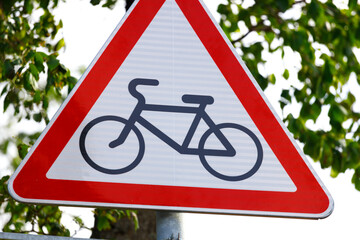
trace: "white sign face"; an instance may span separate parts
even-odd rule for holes
[[[125,60],[63,150],[46,175],[49,179],[61,179],[126,183],[239,189],[295,192],[296,188],[235,94],[177,5],[174,1],[166,1]],[[228,181],[214,176],[206,170],[200,160],[199,141],[212,124],[216,125],[229,123],[246,128],[257,138],[262,152],[261,165],[252,176],[240,181]],[[227,176],[241,176],[250,171],[256,163],[259,154],[255,142],[247,133],[236,127],[224,128],[224,134],[230,134],[228,139],[237,152],[236,157],[207,156],[206,161],[217,171]],[[140,149],[138,138],[133,130],[122,146],[110,149],[108,144],[119,136],[131,116],[135,116],[135,125],[144,140],[145,152],[137,166],[123,174],[107,174],[92,167],[84,160],[79,147],[79,139],[85,128],[91,121],[103,117],[104,120],[92,126],[84,140],[84,148],[87,152],[87,158],[101,167],[111,170],[125,168],[135,160]],[[185,94],[211,97],[214,103],[206,105],[204,109],[196,103],[184,103],[182,98]],[[143,83],[139,80],[137,90],[145,99],[145,105],[137,105],[140,101],[129,92],[129,85],[135,83],[137,78],[144,78]],[[211,134],[206,142],[205,149],[222,150],[224,146],[215,135]],[[181,147],[191,127],[196,128],[194,134],[188,141],[188,147]],[[209,120],[202,118],[198,127],[193,121],[197,114],[208,116]],[[149,78],[158,80],[158,86],[145,86]],[[113,119],[109,116],[118,116],[125,120]],[[187,153],[189,148],[194,149],[194,154]],[[145,126],[142,117],[148,122]],[[158,129],[153,130],[152,125]],[[154,109],[148,109],[150,105]]]
[[[12,194],[19,200],[31,202],[121,207],[147,208],[192,211],[321,218],[331,214],[333,202],[304,158],[277,117],[255,81],[202,5],[196,0],[161,0],[151,1],[141,0],[136,2],[119,25],[33,148],[12,179],[10,186]],[[39,193],[41,189],[31,192],[21,185],[27,182],[35,165],[45,163],[38,172],[41,176],[34,180],[51,188],[63,188],[64,192]],[[305,203],[315,196],[320,200],[310,207]],[[54,151],[44,150],[54,145]],[[70,186],[79,188],[68,191]]]

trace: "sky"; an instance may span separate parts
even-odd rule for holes
[[[321,170],[319,164],[309,161],[333,197],[335,204],[334,212],[328,218],[320,220],[311,220],[282,218],[239,216],[204,214],[193,214],[187,213],[183,215],[184,223],[185,239],[265,239],[269,238],[284,239],[312,239],[319,238],[331,240],[340,238],[345,239],[353,238],[358,235],[358,220],[360,213],[360,192],[356,191],[351,183],[351,172],[339,175],[336,179],[330,178],[330,170]],[[54,15],[62,19],[64,27],[61,34],[65,39],[66,47],[60,56],[61,61],[74,72],[89,65],[124,14],[122,2],[118,3],[114,10],[110,10],[99,7],[92,7],[87,0],[80,1],[67,1],[59,6]],[[80,209],[71,207],[64,207],[68,214],[80,214],[85,217],[87,226],[92,225],[91,209],[84,208]],[[281,91],[276,86],[265,92],[269,101],[273,104],[275,109],[279,110],[277,95]],[[216,13],[216,6],[223,1],[215,0],[204,1],[214,16],[218,17]],[[80,232],[75,236],[82,237],[88,237],[90,232],[85,230]],[[73,229],[70,217],[66,217],[66,224]]]

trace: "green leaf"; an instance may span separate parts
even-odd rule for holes
[[[289,73],[288,69],[285,69],[283,75],[283,76],[287,81],[289,78]]]
[[[354,95],[350,92],[349,91],[346,101],[349,106],[351,106],[355,103],[356,99]]]
[[[337,177],[340,172],[344,172],[342,157],[341,153],[338,150],[334,149],[333,150],[333,162],[331,172],[331,177]]]
[[[320,152],[321,143],[320,136],[314,132],[310,131],[308,131],[306,137],[306,139],[304,147],[304,153],[315,159],[315,160],[319,158]]]
[[[50,56],[47,62],[47,64],[49,71],[51,71],[55,69],[55,68],[59,66],[60,63],[58,59],[57,60],[55,56]]]
[[[282,109],[288,104],[292,102],[291,101],[290,91],[286,89],[284,89],[281,94],[280,105]]]
[[[352,168],[354,169],[358,167],[360,167],[360,147],[359,143],[352,141],[350,141],[346,147],[346,151],[345,153],[347,165],[348,168]]]
[[[14,78],[15,74],[14,66],[13,65],[9,59],[6,59],[3,64],[4,64],[3,68],[3,72],[2,75],[6,78],[10,79]]]
[[[71,76],[67,78],[67,81],[72,84],[75,85],[77,82],[77,78]]]
[[[275,33],[271,31],[270,32],[266,32],[264,38],[265,36],[265,40],[270,44],[271,44],[275,37]]]
[[[292,39],[291,44],[290,42],[292,48],[297,51],[301,51],[301,48],[303,48],[308,45],[308,37],[307,32],[303,29],[299,29],[301,30],[295,31],[292,34]]]
[[[325,105],[331,104],[329,105],[337,104],[335,100],[335,96],[332,94],[328,92],[324,102],[324,106]]]
[[[292,132],[294,136],[294,138],[298,139],[304,132],[305,127],[304,122],[300,119],[298,119],[294,118],[292,114],[289,114],[286,118],[287,123],[288,121],[288,126],[287,126],[291,133]]]
[[[74,222],[80,226],[81,228],[85,226],[84,222],[83,221],[80,217],[76,216],[73,217]]]
[[[56,44],[54,48],[55,51],[59,51],[61,48],[65,46],[65,42],[63,38],[59,40]]]
[[[280,9],[281,12],[284,12],[289,9],[290,5],[291,4],[289,0],[276,0],[275,2],[276,6]]]
[[[37,114],[33,114],[33,119],[37,122],[41,122],[42,118],[42,114],[40,113],[35,113]]]
[[[35,93],[33,97],[33,102],[37,104],[40,103],[41,99],[41,92],[37,90],[36,92],[35,90]]]
[[[290,91],[286,89],[284,89],[283,91],[282,89],[281,97],[285,99],[290,103],[291,101]]]
[[[5,85],[3,88],[1,94],[0,92],[0,97],[4,95],[8,90],[8,85]]]
[[[324,83],[332,83],[333,81],[333,76],[330,64],[328,60],[326,60],[325,63],[323,70],[323,72],[322,79]]]
[[[357,168],[357,170],[356,168],[352,178],[352,182],[355,186],[355,187],[359,192],[360,190],[360,168]]]
[[[49,105],[49,101],[48,97],[44,95],[43,98],[42,102],[43,108],[43,109],[47,110]]]
[[[320,25],[320,27],[323,25],[324,21],[324,12],[323,8],[319,2],[320,1],[314,0],[312,0],[309,6],[308,7],[308,13],[314,21]]]
[[[311,119],[314,121],[317,119],[321,112],[321,105],[319,101],[315,101],[313,104],[307,103],[303,103],[303,105],[300,111],[300,116],[304,119],[306,120]]]
[[[252,74],[256,77],[255,78],[260,86],[262,90],[266,89],[267,85],[268,87],[268,82],[267,78],[265,78],[260,74],[256,74],[258,75]]]
[[[9,180],[10,176],[8,175],[3,176],[0,180],[0,185],[4,184],[5,183]]]
[[[357,129],[354,133],[354,137],[359,137],[360,135],[360,127],[359,125]]]
[[[39,72],[45,72],[45,69],[43,63],[44,65],[44,57],[46,57],[46,54],[40,52],[36,52],[34,56],[34,61],[35,65]]]
[[[77,79],[71,76],[67,78],[68,86],[68,93],[70,93],[73,88],[76,84],[77,83]]]
[[[117,0],[106,0],[106,2],[101,6],[105,8],[113,9],[115,4],[116,4]]]
[[[18,148],[19,157],[22,159],[24,159],[27,153],[28,153],[29,147],[29,146],[23,143],[19,143],[21,144],[18,144],[17,148]]]
[[[224,15],[228,15],[231,11],[230,7],[227,5],[223,4],[219,4],[217,10],[217,12]]]
[[[97,228],[100,231],[107,230],[111,228],[110,222],[109,221],[107,217],[103,215],[99,215],[98,217]]]
[[[116,219],[113,215],[112,217],[112,214],[108,212],[109,213],[106,213],[105,217],[106,215],[106,217],[109,221],[114,223],[115,221],[116,223]]]
[[[64,74],[66,74],[68,71],[66,67],[62,64],[59,64],[59,71]]]
[[[28,91],[32,91],[36,88],[36,84],[34,79],[36,79],[35,77],[31,77],[32,74],[28,73],[30,72],[25,72],[24,76],[23,74],[24,88]]]
[[[35,54],[35,51],[31,50],[25,55],[25,59],[27,62],[31,60],[31,58],[32,60]]]
[[[329,116],[331,121],[334,121],[339,123],[343,123],[346,119],[347,114],[347,110],[342,106],[338,104],[332,104],[329,110],[328,116]]]
[[[39,72],[37,68],[34,64],[30,64],[29,67],[29,69],[31,73],[36,80],[39,80]]]
[[[93,5],[97,5],[102,1],[100,0],[92,0],[89,2]]]
[[[8,153],[7,152],[7,151],[9,144],[10,141],[8,140],[3,141],[0,145],[0,151],[4,154]]]
[[[19,98],[17,94],[15,89],[13,89],[9,91],[6,95],[4,99],[3,110],[5,112],[11,103],[12,104],[17,104],[19,102]]]
[[[32,11],[34,6],[33,5],[33,1],[31,0],[25,0],[24,3],[24,7],[25,13],[31,14]]]
[[[325,142],[321,144],[321,155],[320,159],[321,167],[323,168],[327,168],[331,166],[333,161],[332,152],[332,150],[330,144],[326,142]]]
[[[307,98],[306,87],[302,88],[301,90],[295,89],[294,91],[294,95],[297,102],[303,102],[305,98],[306,99]]]
[[[350,10],[354,9],[357,5],[358,4],[358,0],[349,0],[348,2],[348,6]]]
[[[40,7],[44,9],[45,11],[47,9],[49,4],[49,0],[40,0]]]
[[[274,74],[271,74],[268,78],[269,82],[273,84],[277,83],[276,82],[276,78]]]

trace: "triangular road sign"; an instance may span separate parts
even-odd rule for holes
[[[26,202],[70,205],[160,209],[182,211],[320,218],[328,216],[333,210],[333,200],[277,116],[257,84],[201,1],[195,0],[140,0],[135,2],[113,33],[10,180],[9,189],[15,199]]]

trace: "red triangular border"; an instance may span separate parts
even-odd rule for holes
[[[280,192],[201,188],[94,182],[47,179],[46,174],[65,146],[105,88],[166,0],[139,0],[127,15],[126,19],[114,35],[83,80],[73,91],[61,111],[44,132],[30,153],[10,180],[9,189],[14,198],[20,201],[39,203],[49,203],[69,205],[124,207],[163,209],[189,211],[231,213],[319,218],[327,217],[331,212],[333,207],[333,201],[325,188],[321,186],[259,92],[258,88],[239,61],[235,53],[216,25],[198,0],[175,0],[203,44],[243,105],[272,150],[277,157],[297,188],[296,192]]]

